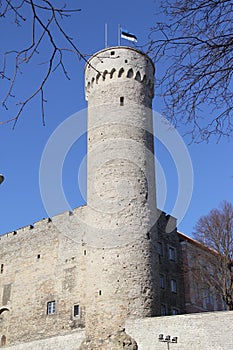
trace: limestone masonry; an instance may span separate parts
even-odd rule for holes
[[[186,313],[185,296],[186,289],[182,266],[182,243],[186,240],[177,233],[175,219],[157,209],[156,202],[155,172],[152,115],[152,101],[154,94],[154,66],[148,55],[129,47],[111,47],[98,52],[91,57],[85,67],[85,93],[88,104],[88,144],[87,205],[42,221],[7,234],[0,236],[0,346],[15,350],[48,350],[53,349],[76,350],[93,349],[112,350],[125,349],[165,349],[165,345],[158,342],[158,333],[169,331],[181,335],[181,330],[189,316],[159,317],[154,316],[182,314]],[[195,322],[201,326],[201,313],[198,319],[193,318],[185,335],[189,339],[196,336]],[[166,226],[169,219],[173,219],[173,231],[166,234]],[[186,343],[181,346],[172,343],[173,349],[185,349]],[[211,318],[213,327],[218,327],[217,317]],[[211,349],[218,347],[199,346],[192,349]],[[232,324],[232,313],[227,313],[226,317],[231,317]]]

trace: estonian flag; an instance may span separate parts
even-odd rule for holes
[[[121,28],[121,38],[125,39],[130,41],[137,42],[137,38],[134,34],[130,33],[126,30]]]

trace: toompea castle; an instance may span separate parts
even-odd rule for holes
[[[5,234],[0,236],[0,347],[11,350],[82,350],[86,349],[113,350],[123,349],[136,350],[168,349],[172,350],[195,349],[233,349],[233,313],[225,310],[222,299],[196,271],[200,260],[207,266],[215,252],[176,230],[176,219],[157,209],[156,198],[153,127],[152,122],[152,101],[154,93],[154,65],[148,56],[142,52],[130,47],[116,46],[99,51],[90,58],[85,67],[85,93],[88,104],[88,124],[87,201],[86,205]]]

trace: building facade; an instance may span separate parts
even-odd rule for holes
[[[219,286],[221,285],[221,277],[218,276],[216,267],[219,266],[219,254],[213,250],[203,245],[199,242],[179,232],[178,235],[182,252],[182,267],[184,279],[185,301],[185,309],[186,313],[208,312],[213,311],[221,311],[226,310],[226,306],[223,300]]]

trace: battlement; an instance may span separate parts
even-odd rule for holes
[[[13,239],[17,236],[18,237],[23,235],[26,239],[27,234],[31,234],[33,233],[33,229],[35,229],[39,228],[40,230],[45,229],[43,230],[49,229],[54,220],[59,220],[59,218],[63,218],[66,219],[66,217],[73,216],[71,215],[76,214],[82,210],[86,205],[84,205],[73,209],[73,211],[66,211],[62,213],[58,214],[51,218],[50,217],[46,218],[43,218],[43,219],[33,223],[17,229],[13,231],[10,231],[0,235],[0,243],[4,242],[5,240],[10,241],[8,240]]]
[[[123,80],[132,79],[143,84],[148,87],[151,97],[153,97],[154,85],[153,77],[154,75],[154,66],[152,61],[142,52],[129,47],[112,47],[98,52],[94,55],[91,58],[87,63],[85,69],[85,91],[86,99],[87,101],[90,94],[98,85],[98,89],[102,84],[106,84],[117,82],[119,79],[122,83]]]

